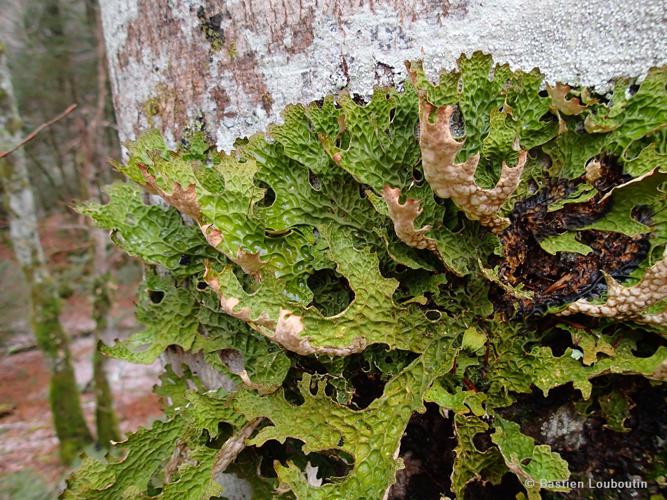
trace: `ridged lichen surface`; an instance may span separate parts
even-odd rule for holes
[[[477,52],[431,83],[416,62],[407,67],[411,78],[397,88],[377,88],[370,101],[345,94],[286,109],[283,123],[249,139],[239,139],[232,154],[220,153],[200,131],[184,131],[180,149],[172,151],[158,133],[149,131],[131,146],[129,160],[119,168],[131,181],[110,186],[108,204],[84,204],[79,210],[110,231],[114,243],[149,266],[136,309],[145,330],[106,348],[107,355],[148,364],[167,350],[193,356],[236,381],[234,388],[206,387],[192,368],[169,367],[156,391],[163,397],[166,417],[117,445],[124,452],[104,460],[88,458],[69,480],[65,498],[119,498],[123,497],[200,498],[224,494],[215,478],[225,469],[249,481],[258,499],[282,493],[287,498],[385,499],[403,465],[399,447],[409,420],[431,402],[453,421],[455,452],[450,478],[451,492],[460,499],[471,482],[499,483],[505,472],[516,474],[530,499],[540,496],[540,484],[556,490],[570,475],[567,462],[548,446],[521,432],[523,422],[510,419],[514,401],[570,384],[588,400],[600,375],[637,375],[661,382],[666,376],[667,302],[667,69],[652,69],[641,83],[618,78],[612,93],[600,96],[587,89],[545,85],[540,71],[514,71]],[[170,207],[145,204],[141,188],[162,198]],[[555,337],[565,346],[560,353],[552,348]],[[482,450],[475,443],[482,434],[488,443]]]

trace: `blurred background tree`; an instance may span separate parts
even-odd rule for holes
[[[44,213],[64,209],[74,198],[81,199],[81,181],[82,143],[86,135],[94,137],[92,156],[98,175],[109,178],[108,159],[118,156],[119,146],[114,124],[113,107],[107,90],[104,53],[100,53],[98,41],[101,37],[96,0],[0,0],[4,19],[2,28],[19,109],[23,118],[25,131],[31,130],[60,113],[68,104],[76,103],[78,107],[75,114],[45,131],[39,139],[26,145],[25,150],[32,182],[38,194],[38,206]],[[81,132],[97,117],[96,130],[82,136]],[[102,87],[100,90],[100,71],[104,72]],[[100,97],[102,105],[100,116]]]
[[[92,305],[92,315],[96,347],[100,345],[102,336],[111,328],[109,317],[112,285],[107,235],[102,231],[89,227],[86,219],[76,216],[70,208],[75,201],[103,197],[100,187],[112,181],[114,174],[110,163],[120,152],[108,84],[102,29],[96,0],[0,0],[0,31],[4,36],[5,50],[21,121],[21,129],[14,137],[22,137],[60,113],[70,104],[77,104],[76,111],[41,131],[35,139],[23,145],[19,154],[23,156],[34,195],[38,218],[42,222],[53,216],[60,217],[58,227],[71,231],[66,264],[53,270],[58,294],[66,298],[76,288],[89,295]],[[96,401],[97,443],[102,446],[120,438],[117,420],[113,410],[110,387],[105,374],[105,358],[95,348],[91,385]],[[10,218],[4,207],[0,209],[0,230],[8,227]],[[43,245],[47,259],[55,253],[46,241]]]
[[[60,321],[60,297],[48,270],[39,237],[33,191],[29,181],[24,152],[20,147],[14,149],[21,141],[21,120],[17,108],[6,59],[4,47],[0,41],[0,151],[0,174],[10,229],[10,238],[16,257],[30,290],[30,319],[36,342],[44,355],[50,374],[49,397],[54,426],[60,445],[60,456],[64,463],[70,464],[82,450],[92,440],[81,409],[79,395],[72,363],[68,337]]]

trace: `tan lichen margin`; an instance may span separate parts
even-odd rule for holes
[[[570,86],[560,83],[556,83],[553,87],[547,83],[546,89],[548,94],[552,101],[551,108],[552,110],[557,111],[569,116],[581,114],[586,108],[586,106],[581,104],[579,98],[575,97],[568,99],[567,96],[571,90]]]
[[[667,250],[666,248],[663,258],[648,269],[639,284],[629,287],[624,287],[613,278],[605,273],[608,290],[606,303],[602,304],[593,304],[585,299],[581,299],[571,304],[558,314],[565,316],[578,313],[596,317],[608,317],[620,320],[632,320],[639,323],[648,324],[663,327],[667,326],[667,309],[657,313],[646,313],[647,308],[667,299]]]
[[[410,246],[421,249],[427,249],[437,253],[437,242],[433,239],[426,236],[426,233],[431,230],[431,226],[427,225],[417,230],[414,224],[416,218],[422,213],[422,209],[418,200],[412,199],[407,199],[402,205],[399,200],[401,193],[400,189],[391,187],[386,185],[383,191],[383,196],[388,208],[389,215],[394,225],[394,230],[399,239]]]
[[[347,356],[363,351],[368,343],[361,337],[355,338],[350,345],[345,347],[313,346],[306,337],[302,336],[304,329],[303,318],[289,310],[281,307],[279,311],[278,320],[271,319],[267,312],[262,312],[257,318],[253,318],[249,306],[237,308],[240,303],[238,298],[225,296],[218,281],[207,267],[204,279],[220,298],[221,309],[227,314],[245,322],[271,340],[279,344],[284,348],[299,355],[312,355]]]
[[[239,248],[237,251],[235,258],[229,258],[235,263],[240,266],[245,273],[250,275],[259,280],[261,270],[264,264],[260,257],[259,253],[251,253]],[[223,242],[224,238],[220,230],[216,228],[211,224],[199,224],[200,229],[207,241],[212,247],[218,249]]]
[[[138,167],[141,171],[146,182],[145,187],[148,192],[159,196],[165,200],[168,204],[197,221],[201,220],[201,214],[194,184],[190,184],[184,189],[179,183],[175,182],[171,194],[166,192],[158,186],[156,178],[150,173],[145,165],[139,164]]]
[[[455,109],[452,105],[437,107],[428,102],[424,92],[420,92],[419,99],[420,144],[424,176],[436,195],[442,198],[451,198],[458,207],[472,220],[479,220],[481,224],[495,233],[499,233],[509,225],[509,221],[497,214],[502,205],[511,195],[518,186],[525,165],[527,154],[524,150],[519,150],[517,164],[511,168],[503,161],[500,178],[495,187],[491,189],[485,189],[478,186],[474,179],[480,156],[475,154],[462,163],[455,163],[456,155],[464,145],[464,141],[459,142],[454,139],[451,132],[450,121]],[[410,72],[414,83],[415,75]],[[433,114],[434,122],[430,123]]]

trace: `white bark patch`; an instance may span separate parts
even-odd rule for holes
[[[403,60],[424,58],[426,71],[434,78],[436,70],[453,67],[459,54],[480,50],[493,54],[495,60],[526,71],[539,66],[549,82],[561,81],[607,89],[609,80],[616,76],[644,74],[651,66],[667,64],[667,35],[663,1],[627,2],[620,0],[590,0],[583,5],[559,0],[495,0],[446,2],[378,0],[361,7],[348,0],[289,0],[267,3],[246,1],[208,3],[206,15],[223,14],[222,28],[224,35],[221,48],[213,49],[203,35],[197,13],[201,3],[190,0],[173,0],[165,10],[181,29],[169,31],[171,39],[159,30],[169,24],[165,19],[142,15],[143,0],[108,0],[101,3],[122,140],[130,138],[149,124],[143,109],[146,101],[170,92],[186,100],[186,106],[175,113],[187,122],[201,113],[219,148],[229,150],[236,139],[265,129],[268,123],[278,121],[280,111],[289,103],[308,102],[344,88],[361,95],[369,95],[374,85],[398,83],[405,78]],[[178,137],[183,123],[175,123],[168,110],[166,121],[156,118],[156,123],[174,142]],[[141,46],[141,54],[120,65],[118,57],[132,44]],[[175,34],[181,41],[174,45]],[[134,22],[131,34],[127,27]]]

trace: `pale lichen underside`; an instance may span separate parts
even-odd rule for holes
[[[605,303],[597,304],[585,299],[581,299],[568,305],[560,314],[569,315],[580,313],[590,316],[613,318],[621,320],[631,320],[660,327],[667,325],[667,310],[652,312],[651,307],[667,300],[667,249],[662,259],[649,267],[639,283],[633,286],[624,286],[606,273],[605,278],[607,285],[607,297]]]
[[[464,144],[453,138],[450,124],[454,110],[454,106],[448,105],[437,108],[428,102],[424,97],[420,97],[419,104],[420,130],[420,144],[425,178],[440,198],[451,198],[464,213],[472,220],[479,220],[481,224],[498,234],[509,225],[509,220],[498,215],[501,206],[508,200],[519,184],[526,161],[527,152],[523,150],[519,151],[518,160],[513,168],[502,162],[500,178],[493,189],[480,188],[475,181],[475,175],[480,159],[480,154],[476,153],[461,163],[456,163],[455,159]]]
[[[407,199],[402,205],[399,200],[401,193],[400,189],[385,186],[383,193],[383,198],[387,204],[389,215],[393,222],[394,230],[401,241],[412,247],[420,249],[426,249],[437,252],[437,242],[433,239],[425,236],[432,228],[428,224],[419,229],[415,229],[415,220],[422,212],[419,201],[414,199]]]

